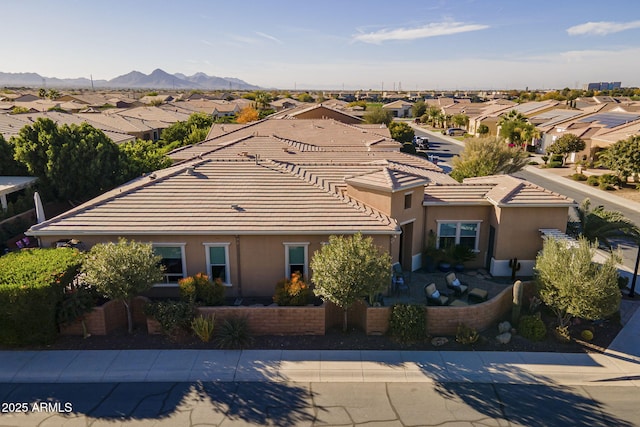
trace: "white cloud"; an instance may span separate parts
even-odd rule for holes
[[[603,21],[599,22],[589,22],[568,28],[567,33],[572,36],[579,35],[601,35],[603,36],[608,34],[615,33],[632,29],[640,28],[640,20],[636,21],[626,22],[607,22]]]
[[[259,32],[255,32],[257,35],[272,41],[282,44],[283,42],[275,37],[265,33]]]
[[[458,22],[447,22],[443,23],[435,23],[413,28],[384,29],[376,32],[357,34],[352,38],[356,41],[377,44],[390,40],[410,40],[468,32],[481,30],[489,28],[489,25],[471,24],[466,24]]]

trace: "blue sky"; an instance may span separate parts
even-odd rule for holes
[[[163,1],[139,0],[2,0],[4,38],[0,45],[0,72],[35,72],[47,77],[87,77],[110,79],[134,70],[149,73],[157,68],[173,73],[193,74],[199,72],[222,77],[235,77],[266,88],[299,89],[494,89],[515,88],[524,89],[575,88],[594,81],[621,81],[624,86],[640,86],[640,0],[536,0],[406,0],[402,1],[350,0],[301,1],[277,0],[208,1],[200,0]]]

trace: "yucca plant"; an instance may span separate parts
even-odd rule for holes
[[[253,338],[251,335],[247,319],[243,317],[237,317],[233,318],[225,319],[220,326],[217,339],[218,348],[225,348],[240,349],[245,348],[252,344]]]
[[[205,316],[200,315],[192,320],[191,327],[196,336],[204,342],[209,342],[213,334],[215,323],[215,315]]]

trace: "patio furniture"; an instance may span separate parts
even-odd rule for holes
[[[459,297],[464,295],[468,291],[469,287],[467,284],[463,283],[459,280],[453,271],[445,276],[447,287],[455,292],[455,296]]]
[[[394,294],[398,294],[404,292],[410,295],[410,289],[409,285],[408,280],[403,271],[400,263],[394,263],[392,266],[392,290]]]
[[[437,288],[435,282],[424,286],[424,291],[427,302],[428,305],[432,305],[445,306],[449,304],[450,300],[449,296],[440,293],[440,292]]]
[[[486,301],[488,298],[488,291],[483,289],[478,288],[474,288],[469,291],[468,297],[468,301],[471,303],[480,303]]]

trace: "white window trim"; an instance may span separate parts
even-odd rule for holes
[[[440,246],[440,224],[456,224],[455,244],[459,244],[461,236],[461,224],[477,224],[475,240],[475,244],[473,250],[475,252],[479,252],[479,241],[480,231],[482,220],[436,220],[437,226],[436,246],[439,250]]]
[[[308,277],[308,266],[309,262],[308,253],[308,249],[310,242],[283,242],[285,249],[285,273],[284,277],[288,279],[290,275],[289,252],[289,247],[296,247],[300,246],[304,247],[304,255],[305,261],[303,270],[303,277],[306,278]]]
[[[158,247],[180,247],[181,251],[182,271],[183,278],[185,278],[187,273],[186,265],[186,261],[185,250],[186,243],[156,243],[152,242],[151,244],[153,248]],[[154,284],[154,287],[174,287],[178,286],[176,282],[164,283],[160,283]]]
[[[205,248],[205,253],[207,268],[207,275],[210,275],[212,265],[210,257],[210,253],[209,248],[214,247],[224,247],[225,253],[225,262],[226,260],[225,269],[225,276],[229,282],[224,282],[223,284],[228,287],[232,287],[233,286],[230,280],[230,267],[229,250],[230,242],[219,242],[215,243],[202,243]]]

